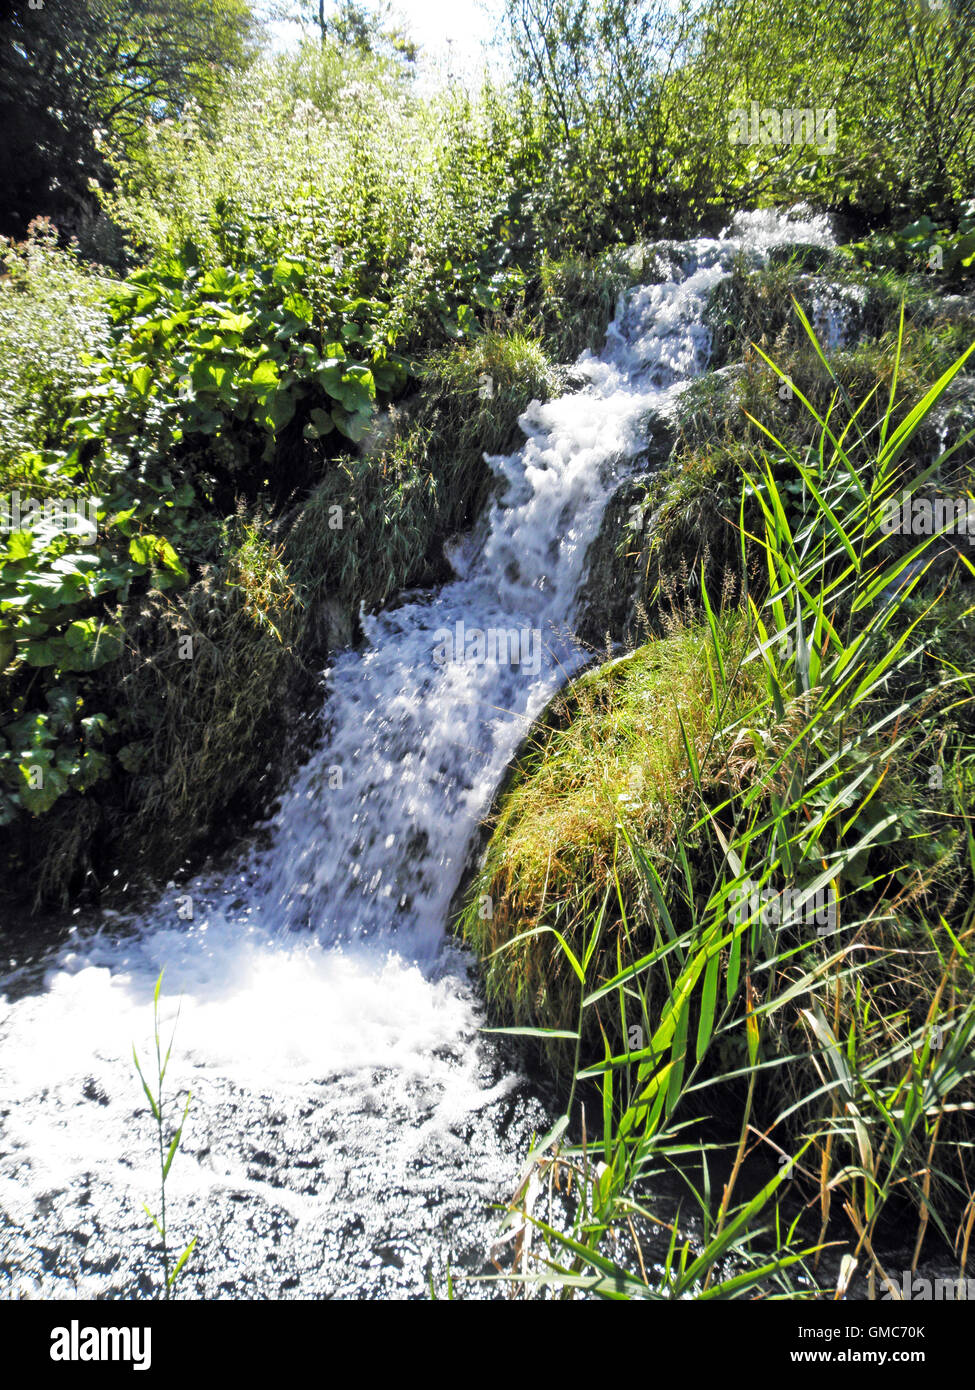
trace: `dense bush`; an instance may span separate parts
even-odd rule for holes
[[[307,677],[294,641],[322,659],[321,604],[338,604],[331,631],[351,634],[347,614],[436,569],[439,540],[473,518],[488,482],[477,437],[456,414],[465,378],[493,371],[498,381],[496,448],[510,442],[515,416],[543,386],[545,360],[501,334],[453,365],[449,345],[469,338],[482,318],[520,283],[511,259],[505,172],[487,113],[460,97],[421,101],[411,92],[401,63],[331,41],[263,62],[206,121],[192,101],[150,123],[118,156],[119,184],[105,204],[147,263],[120,283],[86,271],[46,223],[8,252],[4,299],[4,486],[30,496],[81,497],[97,519],[97,538],[64,527],[57,516],[6,535],[0,565],[0,682],[6,713],[0,733],[0,811],[21,854],[23,818],[58,810],[91,829],[92,787],[109,781],[108,800],[156,806],[180,765],[164,732],[179,709],[186,724],[233,729],[245,781],[249,759],[260,757],[261,707],[278,682],[297,689]],[[158,597],[187,588],[185,613],[194,614],[220,574],[235,589],[236,520],[297,502],[311,490],[339,525],[299,529],[287,554],[310,618],[277,632],[281,660],[243,651],[247,632],[263,644],[267,631],[241,607],[225,669],[249,684],[255,712],[245,727],[220,714],[201,677],[162,707],[162,730],[149,738],[146,721],[154,701],[134,677],[131,653],[155,651],[152,670],[165,670],[172,654],[167,630],[183,631]],[[192,803],[175,792],[167,801],[174,842],[182,848],[234,797],[235,783],[218,757]],[[387,409],[406,390],[425,401],[407,438]],[[44,890],[65,890],[69,855],[41,875]],[[432,416],[441,421],[441,465],[426,465]],[[61,829],[79,864],[86,859],[77,833]],[[448,461],[447,410],[459,452]],[[174,665],[184,685],[196,665]],[[261,690],[240,669],[248,659]],[[254,611],[273,615],[276,599]]]
[[[86,268],[71,250],[58,247],[57,231],[47,219],[35,219],[23,244],[4,243],[0,281],[0,486],[5,490],[19,484],[35,488],[58,485],[55,474],[45,480],[36,476],[36,453],[57,443],[69,414],[69,396],[91,378],[92,368],[86,359],[106,346],[108,322],[107,301],[113,282],[94,268]]]
[[[542,7],[525,0],[509,0],[507,11],[520,78],[518,170],[533,187],[535,214],[543,240],[562,254],[715,222],[737,207],[801,198],[856,214],[859,219],[889,220],[911,214],[953,219],[958,200],[970,196],[975,155],[975,46],[971,43],[972,0],[949,4],[890,5],[884,0],[817,0],[798,9],[788,0],[710,0],[702,6],[647,0],[570,0]],[[811,112],[797,140],[783,137],[783,112]]]

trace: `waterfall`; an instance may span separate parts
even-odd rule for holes
[[[476,832],[511,755],[548,699],[588,658],[572,635],[587,553],[608,501],[645,446],[647,420],[670,412],[681,389],[708,364],[709,334],[701,322],[708,295],[742,250],[756,257],[783,242],[832,244],[825,219],[801,212],[742,214],[721,238],[692,240],[677,248],[672,278],[627,292],[600,354],[585,353],[575,369],[582,389],[524,412],[522,449],[490,461],[500,484],[483,526],[449,551],[456,577],[436,592],[419,592],[365,621],[363,646],[340,654],[328,672],[320,742],[285,794],[265,833],[227,870],[172,886],[141,915],[77,919],[68,942],[11,967],[0,985],[0,1294],[53,1297],[140,1296],[156,1278],[141,1202],[153,1203],[157,1177],[148,1114],[131,1061],[132,1044],[148,1052],[153,988],[163,966],[162,1014],[179,1018],[168,1088],[194,1092],[184,1143],[172,1169],[168,1199],[174,1247],[200,1236],[183,1288],[197,1297],[423,1296],[428,1270],[481,1268],[492,1223],[490,1204],[509,1194],[533,1129],[547,1122],[537,1093],[477,1031],[484,1023],[468,955],[445,937],[445,918]]]

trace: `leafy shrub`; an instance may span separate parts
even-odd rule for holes
[[[348,299],[360,298],[385,306],[381,330],[390,341],[414,350],[463,335],[473,324],[478,308],[492,306],[511,276],[517,218],[510,203],[511,181],[505,158],[509,136],[504,106],[486,98],[477,105],[460,93],[418,100],[398,62],[347,50],[330,39],[262,60],[234,90],[215,121],[202,128],[193,109],[149,127],[143,147],[118,167],[118,189],[105,196],[105,206],[146,258],[168,255],[191,240],[205,269],[292,257],[308,266],[304,291],[317,312],[338,287]]]
[[[275,459],[276,442],[298,414],[305,438],[319,440],[336,429],[345,439],[359,441],[369,424],[377,397],[387,396],[405,380],[405,362],[390,351],[389,339],[377,322],[378,306],[361,297],[349,300],[341,282],[326,296],[320,280],[314,303],[307,295],[308,267],[292,258],[252,262],[242,269],[221,266],[204,271],[194,246],[188,242],[181,252],[131,276],[115,311],[112,349],[101,364],[97,384],[79,397],[75,450],[66,467],[85,457],[90,473],[100,481],[122,476],[135,453],[156,466],[179,455],[190,461],[202,447],[210,470],[226,482],[255,493],[263,480],[256,473]],[[143,470],[141,486],[152,488],[151,475]]]
[[[88,358],[106,346],[108,322],[106,302],[113,283],[94,269],[83,266],[71,250],[59,248],[57,231],[49,221],[40,217],[31,223],[25,243],[0,243],[0,489],[27,486],[39,493],[56,488],[56,480],[38,473],[32,461],[38,450],[56,443],[68,412],[66,408],[69,395],[91,377]]]

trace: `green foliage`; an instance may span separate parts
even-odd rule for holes
[[[70,393],[89,379],[92,369],[87,359],[107,345],[107,300],[114,282],[80,262],[72,251],[58,248],[56,230],[46,218],[34,219],[23,244],[1,243],[2,269],[0,276],[0,489],[5,491],[18,486],[35,493],[49,490],[53,480],[37,470],[36,452],[60,442]]]
[[[738,535],[748,586],[743,612],[716,615],[703,589],[701,624],[577,684],[553,733],[545,728],[501,806],[495,835],[460,925],[486,951],[489,986],[519,1034],[575,1055],[565,1134],[577,1088],[595,1088],[603,1126],[543,1160],[572,1172],[581,1185],[569,1233],[539,1214],[530,1183],[518,1189],[509,1219],[542,1237],[541,1264],[514,1269],[512,1277],[621,1297],[724,1296],[770,1279],[789,1296],[802,1296],[782,1275],[796,1259],[795,1227],[779,1208],[784,1178],[792,1185],[792,1204],[819,1197],[822,1241],[846,1224],[849,1269],[864,1265],[871,1297],[886,1276],[875,1250],[880,1221],[907,1202],[917,1221],[915,1264],[929,1228],[957,1250],[967,1216],[954,1228],[964,1176],[962,1115],[970,1105],[975,1020],[970,953],[975,848],[969,791],[975,757],[975,679],[970,656],[973,609],[961,590],[945,605],[919,589],[940,555],[937,535],[898,545],[885,521],[891,496],[918,492],[966,441],[951,446],[921,473],[904,467],[913,437],[975,351],[969,347],[903,416],[896,408],[903,327],[893,348],[891,395],[876,427],[852,404],[805,319],[801,320],[833,391],[825,413],[799,396],[818,428],[818,448],[794,447],[767,429],[743,475]],[[706,1233],[698,1260],[666,1261],[663,1280],[648,1279],[632,1223],[658,1221],[645,1196],[654,1174],[672,1166],[692,1190]],[[712,1200],[707,1141],[688,1146],[687,1127],[723,1113],[738,1115],[731,1176],[718,1203]],[[737,1208],[731,1198],[747,1156],[758,1144],[788,1160],[775,1180]],[[725,1288],[719,1262],[731,1242],[741,1272]],[[818,895],[827,902],[826,931],[814,930],[806,908]],[[774,1221],[774,1247],[761,1263],[751,1242]],[[704,667],[703,679],[687,679],[687,651]],[[934,747],[943,777],[922,779]],[[702,1176],[696,1190],[688,1166],[696,1149]],[[487,924],[477,910],[486,893],[495,906]],[[746,522],[746,497],[757,506],[757,520]],[[975,573],[963,552],[955,567]]]
[[[405,362],[390,351],[389,336],[378,321],[378,306],[363,297],[348,299],[348,284],[336,276],[330,286],[320,274],[312,291],[306,263],[287,257],[204,271],[190,242],[180,252],[130,277],[114,315],[112,352],[102,363],[96,386],[79,396],[76,451],[68,466],[86,449],[92,476],[104,481],[124,472],[136,447],[147,458],[165,459],[181,446],[197,447],[210,438],[216,446],[207,456],[211,469],[233,473],[247,453],[247,436],[251,434],[265,464],[273,459],[276,440],[300,411],[307,438],[320,439],[335,429],[349,440],[360,441],[370,421],[377,398],[387,397],[405,380]],[[92,456],[87,441],[112,441]]]
[[[909,212],[944,218],[959,199],[970,195],[975,155],[975,121],[971,0],[940,6],[889,4],[884,0],[812,0],[798,24],[791,0],[710,0],[704,5],[643,0],[569,0],[541,7],[526,0],[509,0],[508,13],[519,82],[517,169],[533,190],[534,215],[544,244],[556,254],[597,251],[609,245],[706,225],[740,207],[809,200],[813,203],[894,218]],[[782,112],[808,112],[798,138],[783,137]]]
[[[165,210],[159,187],[178,200],[161,236],[151,264],[99,292],[109,307],[85,338],[62,342],[71,317],[55,315],[89,284],[46,231],[11,257],[12,348],[42,337],[29,311],[34,301],[59,352],[40,377],[43,355],[20,353],[31,390],[4,398],[22,419],[9,478],[38,494],[83,495],[97,517],[97,542],[52,523],[24,524],[0,553],[0,683],[9,713],[0,730],[0,818],[48,812],[62,797],[139,768],[129,691],[101,673],[121,663],[131,611],[146,594],[185,586],[202,566],[225,564],[226,514],[267,496],[279,505],[335,467],[326,494],[342,493],[349,517],[368,518],[370,493],[383,519],[402,495],[420,496],[426,485],[422,445],[398,467],[398,483],[368,467],[341,465],[419,369],[406,350],[465,340],[518,279],[489,223],[503,217],[498,182],[477,177],[493,158],[467,103],[444,104],[438,121],[409,107],[387,60],[375,59],[373,90],[354,80],[341,47],[326,45],[271,61],[211,135],[196,128],[194,110],[163,121],[129,169],[130,183]],[[408,553],[389,548],[394,527],[368,531],[384,562],[351,592],[352,535],[331,536],[343,554],[305,585],[315,595],[335,579],[341,604],[353,610],[382,574],[376,601],[426,565],[435,539],[471,517],[474,495],[451,512],[460,482],[445,464],[446,486],[424,500]],[[265,100],[280,102],[298,139],[267,144]],[[253,203],[239,197],[242,145],[260,162]],[[481,449],[501,439],[493,425],[482,442],[470,430],[462,448],[467,467],[482,471]],[[390,150],[362,140],[366,106],[391,132]],[[340,138],[303,91],[341,114]],[[342,488],[349,472],[361,475],[351,505]],[[184,224],[200,236],[173,238]]]
[[[415,62],[418,55],[417,47],[399,28],[390,22],[391,5],[388,0],[377,8],[370,8],[356,0],[335,0],[327,9],[324,0],[300,0],[297,16],[306,26],[317,25],[322,43],[331,38],[344,48],[364,57],[377,54],[394,57],[410,63]]]
[[[197,1237],[192,1238],[170,1269],[171,1256],[169,1248],[166,1203],[166,1185],[173,1162],[179,1150],[191,1101],[191,1093],[187,1093],[181,1116],[174,1129],[168,1120],[167,1110],[171,1103],[164,1095],[164,1083],[172,1053],[176,1024],[163,1057],[159,1015],[159,999],[164,971],[161,971],[156,983],[153,999],[154,1038],[156,1066],[154,1084],[151,1088],[143,1072],[136,1049],[133,1044],[133,1061],[155,1124],[160,1172],[160,1210],[157,1216],[143,1203],[144,1209],[161,1241],[160,1255],[163,1275],[163,1298],[167,1301],[175,1297],[177,1282],[195,1248]]]
[[[11,820],[19,809],[34,813],[46,811],[68,790],[84,791],[111,771],[101,743],[113,727],[109,716],[88,700],[89,688],[81,677],[119,659],[124,637],[113,606],[126,597],[134,580],[143,579],[162,589],[185,579],[186,574],[168,540],[144,531],[128,535],[124,522],[108,525],[106,541],[89,549],[82,538],[48,522],[10,534],[0,555],[0,612],[4,619],[0,645],[0,689],[5,697],[5,720],[0,731],[0,823]],[[49,677],[38,687],[37,668],[47,671]]]
[[[37,115],[34,164],[45,180],[71,146],[78,174],[97,173],[101,206],[138,267],[122,284],[85,268],[40,224],[24,247],[9,247],[0,296],[0,482],[38,500],[89,500],[98,525],[94,543],[47,516],[25,522],[0,550],[0,819],[23,830],[33,815],[78,816],[78,827],[116,821],[116,800],[141,794],[158,812],[170,793],[194,835],[205,833],[206,811],[187,791],[168,716],[179,707],[206,747],[224,747],[193,702],[134,678],[140,659],[166,672],[177,613],[215,612],[259,713],[252,722],[223,714],[252,756],[269,707],[258,664],[294,690],[305,680],[304,662],[355,630],[350,614],[445,572],[440,542],[476,519],[493,485],[482,455],[515,446],[519,411],[554,387],[550,365],[599,342],[621,288],[658,270],[620,247],[653,229],[709,226],[740,204],[806,197],[889,212],[902,234],[872,237],[826,263],[807,247],[759,281],[744,265],[713,314],[719,356],[749,338],[777,355],[818,410],[825,408],[788,306],[826,272],[866,296],[857,325],[876,336],[891,331],[901,295],[931,320],[923,348],[903,353],[902,384],[915,386],[961,343],[963,316],[941,324],[917,262],[939,247],[950,288],[970,275],[970,135],[943,119],[950,98],[965,108],[969,50],[960,42],[955,12],[923,31],[871,0],[816,0],[806,33],[786,3],[670,5],[651,0],[576,0],[542,9],[512,0],[513,75],[476,93],[419,90],[408,45],[354,4],[308,11],[318,40],[249,61],[246,13],[229,0],[203,29],[196,1],[105,0],[77,12],[54,0],[40,13],[21,8],[0,29],[13,57],[0,100]],[[687,589],[721,582],[731,457],[682,426],[681,475],[667,513],[694,552]],[[748,103],[837,107],[837,152],[726,140],[733,108]],[[212,595],[233,588],[242,532],[258,518],[276,529],[260,564],[268,601],[225,612]],[[775,378],[752,356],[746,377],[714,402],[743,449],[756,430],[739,422]],[[845,390],[878,378],[872,348],[836,363]],[[163,732],[153,740],[133,704],[135,690]],[[702,581],[695,548],[710,532],[715,549]],[[935,106],[916,112],[922,89],[940,93]],[[796,421],[795,443],[809,443],[809,428]]]
[[[482,455],[509,452],[521,437],[516,422],[532,400],[547,400],[557,380],[540,339],[515,327],[508,331],[493,328],[449,350],[431,355],[423,365],[424,396],[422,409],[416,413],[420,422],[438,433],[433,448],[435,453],[457,452],[472,469],[483,465]]]
[[[422,366],[421,389],[410,410],[390,413],[365,454],[343,461],[314,489],[292,526],[284,549],[295,583],[311,605],[329,598],[353,613],[362,604],[373,610],[401,588],[445,575],[441,542],[477,521],[494,482],[483,455],[510,451],[519,440],[518,418],[533,399],[547,399],[552,383],[552,370],[537,340],[521,332],[489,331],[430,356]]]
[[[673,7],[655,0],[570,0],[541,8],[525,0],[508,0],[509,33],[518,76],[518,117],[517,174],[532,190],[534,216],[541,244],[558,259],[570,254],[591,255],[614,243],[632,243],[651,222],[675,208],[668,185],[678,144],[673,126],[682,94],[658,77],[690,38],[689,16],[684,5]],[[698,219],[703,211],[703,192],[681,180],[687,219]]]
[[[916,258],[932,269],[944,270],[947,284],[957,284],[975,277],[975,200],[970,200],[960,206],[956,226],[938,225],[926,214],[913,223],[894,234],[895,242],[908,260]]]
[[[66,432],[67,396],[92,381],[92,356],[106,346],[108,334],[107,302],[114,283],[82,266],[72,251],[59,249],[51,223],[38,218],[23,245],[10,245],[4,259],[5,278],[0,284],[0,468],[4,518],[9,528],[14,491],[45,506],[43,514],[24,513],[20,529],[0,535],[0,683],[5,715],[0,734],[0,824],[11,820],[19,809],[35,814],[46,811],[69,790],[83,792],[107,775],[111,765],[104,746],[110,726],[105,714],[86,705],[78,676],[117,658],[122,634],[99,599],[149,567],[120,564],[114,551],[87,549],[85,532],[64,526],[72,480],[51,461]],[[23,694],[42,670],[52,677],[31,701]]]
[[[533,1154],[512,1210],[522,1277],[530,1279],[531,1230],[542,1232],[548,1281],[609,1297],[736,1297],[768,1281],[789,1297],[806,1259],[785,1217],[771,1257],[756,1242],[798,1191],[844,1208],[873,1279],[876,1223],[897,1190],[949,1238],[940,1192],[961,1181],[945,1145],[962,1141],[952,1097],[971,1092],[971,970],[972,610],[952,577],[936,601],[923,588],[950,560],[879,532],[880,509],[891,488],[933,486],[924,471],[935,452],[965,490],[965,408],[949,369],[971,338],[971,310],[936,293],[970,286],[974,263],[975,91],[971,0],[928,6],[861,0],[793,1],[510,0],[513,73],[477,93],[420,91],[410,43],[357,3],[303,7],[318,40],[250,62],[248,10],[238,0],[47,0],[39,10],[19,2],[0,23],[0,164],[12,234],[44,211],[91,244],[94,198],[124,284],[85,266],[39,221],[23,246],[5,246],[0,293],[0,486],[46,502],[0,541],[0,813],[6,862],[35,864],[39,899],[102,880],[116,853],[136,872],[171,872],[212,838],[220,818],[257,811],[273,791],[265,760],[334,644],[354,639],[356,612],[446,572],[441,542],[478,518],[492,486],[484,456],[516,446],[519,413],[559,385],[552,367],[599,343],[623,287],[656,274],[656,256],[622,251],[648,236],[714,229],[740,207],[809,200],[875,230],[839,253],[790,247],[760,276],[744,260],[710,306],[717,361],[743,362],[684,398],[672,468],[651,483],[654,534],[623,539],[662,640],[572,689],[553,709],[504,806],[480,885],[498,901],[491,921],[467,913],[467,934],[487,954],[491,997],[574,1067],[566,1118]],[[698,1148],[697,1245],[674,1217],[670,1249],[652,1281],[642,1266],[635,1225],[657,1220],[643,1193],[658,1168],[689,1163],[685,1124],[732,1111],[740,1127],[728,1185],[713,1202],[706,1147]],[[843,920],[840,942],[727,908],[747,876],[825,888]],[[829,116],[815,141],[732,140],[732,119],[753,106]],[[859,342],[829,357],[794,316],[821,292],[845,295]],[[157,1091],[143,1083],[158,1130],[165,1296],[189,1257],[169,1268],[164,1188],[183,1130],[165,1127],[156,984]],[[736,1181],[757,1131],[790,1165],[753,1197],[735,1202]],[[541,1220],[534,1194],[543,1176],[580,1193],[570,1236]],[[568,1118],[578,1086],[597,1098],[602,1128],[570,1143]],[[70,530],[59,507],[90,502],[97,535]],[[934,757],[944,779],[933,795],[909,770]]]
[[[610,250],[595,257],[570,256],[558,261],[543,253],[539,269],[538,309],[545,336],[546,347],[556,362],[574,362],[585,349],[596,351],[601,347],[608,326],[614,316],[620,292],[639,280],[646,272],[639,254]]]
[[[201,127],[193,110],[151,126],[138,156],[119,164],[119,188],[104,199],[106,208],[145,256],[171,254],[192,240],[205,270],[229,265],[242,271],[255,260],[297,259],[309,268],[305,293],[316,308],[340,286],[348,299],[362,298],[383,307],[382,332],[411,349],[461,337],[473,327],[477,314],[517,287],[509,244],[516,239],[510,174],[505,161],[510,121],[502,103],[486,95],[477,105],[462,94],[438,94],[423,102],[416,97],[400,64],[377,55],[355,56],[332,40],[263,60],[233,92],[214,123]]]
[[[944,214],[936,218],[925,212],[906,225],[895,224],[892,229],[874,232],[862,240],[850,244],[842,250],[868,271],[890,271],[913,277],[914,283],[939,284],[953,290],[964,289],[971,281],[975,269],[975,203],[969,199],[951,206]]]

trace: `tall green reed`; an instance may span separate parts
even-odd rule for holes
[[[155,1066],[152,1089],[148,1083],[134,1045],[133,1060],[155,1123],[159,1168],[160,1207],[158,1216],[143,1202],[143,1207],[161,1240],[160,1255],[163,1279],[163,1298],[168,1301],[175,1296],[177,1283],[196,1245],[197,1237],[193,1238],[178,1257],[172,1269],[167,1220],[166,1187],[172,1165],[181,1144],[185,1124],[189,1111],[192,1093],[188,1091],[178,1124],[174,1130],[167,1119],[167,1109],[179,1100],[167,1100],[164,1095],[164,1083],[171,1056],[176,1027],[174,1023],[168,1047],[163,1057],[159,1012],[159,1000],[164,971],[161,971],[156,983],[153,999]]]
[[[575,1066],[565,1114],[530,1154],[503,1225],[514,1259],[502,1276],[523,1290],[625,1298],[815,1297],[824,1283],[816,1268],[827,1243],[844,1252],[833,1290],[839,1298],[862,1267],[869,1295],[899,1296],[874,1242],[890,1201],[908,1198],[918,1218],[913,1265],[932,1226],[957,1253],[964,1273],[975,1205],[964,1171],[963,1140],[941,1141],[949,1117],[971,1110],[975,1005],[972,975],[973,910],[952,925],[942,913],[905,947],[896,934],[908,895],[885,873],[864,876],[871,853],[896,835],[900,814],[885,787],[929,731],[932,710],[968,710],[973,698],[973,671],[926,667],[922,628],[942,596],[917,604],[917,590],[938,554],[937,536],[898,550],[884,525],[893,495],[918,492],[972,436],[965,436],[924,469],[909,462],[918,431],[975,349],[970,347],[902,419],[897,404],[902,312],[888,402],[869,424],[871,399],[852,405],[804,315],[795,307],[835,390],[823,416],[791,385],[820,430],[815,450],[793,449],[756,421],[768,440],[744,475],[739,530],[749,641],[735,662],[704,587],[715,727],[703,749],[683,731],[691,789],[669,871],[662,877],[627,822],[619,821],[619,852],[631,856],[642,886],[638,901],[626,903],[615,871],[600,908],[589,911],[580,945],[544,923],[501,946],[551,932],[579,983],[577,1028],[494,1030],[573,1043]],[[731,1087],[742,1099],[738,1134],[720,1196],[711,1190],[710,1143],[697,1137],[713,1103]],[[762,773],[716,802],[703,771],[717,748],[754,758]],[[677,1173],[690,1194],[697,1227],[656,1215],[648,1194],[667,1171]],[[727,721],[731,692],[744,663],[765,668],[765,695],[745,717]],[[776,1160],[778,1170],[752,1196],[736,1197],[747,1162],[760,1151]],[[975,846],[970,809],[956,804],[953,839],[967,855],[958,872],[975,874]],[[618,925],[615,974],[599,979],[600,944],[613,898]],[[670,1228],[667,1254],[648,1272],[641,1250],[647,1231]],[[684,843],[700,831],[708,841],[710,888],[690,862]],[[594,1014],[605,1056],[583,1065],[582,1046]],[[919,1018],[910,998],[912,970],[921,971],[927,1006]],[[828,931],[809,929],[809,907],[826,899]],[[773,930],[762,893],[787,904]],[[811,1204],[818,1208],[819,1237],[802,1240]],[[936,1191],[963,1211],[955,1233]],[[591,1100],[570,1138],[580,1086]],[[586,1133],[587,1112],[600,1111],[596,1133]],[[667,986],[663,1008],[653,1004],[660,977]],[[838,1216],[853,1236],[837,1238]],[[975,574],[963,552],[957,564]]]

